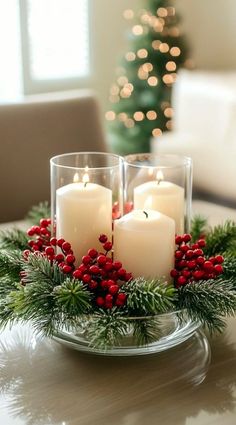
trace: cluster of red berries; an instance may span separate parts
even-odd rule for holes
[[[112,248],[112,243],[108,239],[106,235],[100,235],[99,239],[105,252],[106,253],[100,253],[94,248],[88,250],[87,255],[83,256],[81,265],[73,272],[73,276],[78,279],[83,281],[87,286],[90,291],[94,293],[95,297],[95,302],[97,306],[110,309],[114,306],[121,307],[125,305],[127,296],[122,290],[122,283],[132,279],[132,274],[127,272],[122,266],[122,263],[118,261],[114,261],[108,255]]]
[[[100,253],[94,248],[89,249],[86,255],[82,257],[82,263],[77,267],[74,265],[76,260],[70,243],[61,238],[51,237],[51,232],[50,228],[51,224],[51,219],[40,219],[40,226],[32,226],[27,232],[28,236],[35,239],[29,239],[28,244],[30,249],[24,250],[23,255],[26,261],[30,253],[40,254],[48,258],[51,263],[57,262],[63,273],[70,275],[77,279],[82,281],[86,286],[94,295],[96,305],[105,308],[110,309],[114,306],[121,307],[125,305],[127,296],[121,289],[123,283],[132,279],[132,274],[127,272],[122,266],[122,263],[118,261],[113,261],[109,254],[112,249],[112,242],[108,241],[107,235],[100,235],[99,240],[101,242],[104,252]]]
[[[171,271],[170,275],[174,278],[175,285],[177,288],[191,282],[195,281],[213,279],[223,273],[223,269],[222,264],[224,260],[223,256],[219,255],[213,256],[209,258],[205,258],[203,249],[206,245],[206,241],[203,239],[199,239],[196,243],[190,244],[192,238],[190,234],[184,234],[183,236],[177,235],[175,241],[177,246],[177,250],[175,252],[175,268]]]
[[[51,219],[40,219],[40,225],[35,225],[28,229],[27,234],[31,237],[35,237],[35,240],[31,239],[27,242],[31,250],[25,250],[23,253],[24,258],[27,259],[28,255],[32,252],[36,253],[40,253],[46,257],[51,261],[56,261],[62,270],[66,274],[70,274],[74,269],[75,257],[71,248],[71,244],[67,242],[62,238],[58,239],[54,237],[51,237],[51,232],[50,228],[51,224]],[[61,250],[58,253],[58,247]]]

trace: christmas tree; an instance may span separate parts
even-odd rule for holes
[[[131,22],[132,26],[130,34],[130,49],[123,58],[121,65],[117,71],[117,80],[110,90],[111,110],[107,111],[106,118],[109,122],[109,130],[113,150],[121,154],[137,152],[148,152],[150,148],[150,138],[161,136],[163,131],[170,130],[172,124],[173,110],[170,103],[172,87],[176,80],[178,68],[182,66],[188,66],[189,62],[186,58],[187,50],[178,25],[179,19],[173,6],[173,0],[148,0],[146,9],[139,10],[136,17],[132,9],[124,10],[124,17]]]

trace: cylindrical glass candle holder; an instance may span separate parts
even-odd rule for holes
[[[129,155],[124,158],[125,178],[125,188],[124,192],[125,206],[126,211],[132,208],[140,210],[155,210],[171,218],[175,221],[175,230],[176,234],[182,234],[189,231],[190,227],[191,213],[192,185],[192,162],[191,158],[174,155],[142,154]]]
[[[112,235],[112,219],[120,217],[123,213],[123,158],[117,155],[104,153],[90,152],[81,152],[79,153],[69,153],[53,157],[50,161],[51,171],[51,204],[52,222],[54,226],[54,233],[57,238],[62,238],[71,244],[77,263],[81,261],[82,256],[86,255],[89,248],[102,249],[98,239],[101,234],[106,234],[111,241]]]

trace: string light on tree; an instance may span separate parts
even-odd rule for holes
[[[118,153],[123,154],[135,152],[149,152],[151,137],[160,137],[163,131],[169,130],[172,125],[173,109],[170,102],[172,87],[176,80],[178,69],[185,64],[191,68],[191,63],[186,56],[186,50],[179,28],[179,20],[173,4],[173,0],[146,0],[145,9],[141,8],[135,12],[130,8],[125,9],[123,15],[130,28],[130,33],[129,37],[130,43],[129,47],[125,53],[117,72],[116,82],[112,86],[110,92],[110,100],[112,104],[106,116],[112,133],[111,137],[112,149]],[[114,110],[115,116],[109,113]]]

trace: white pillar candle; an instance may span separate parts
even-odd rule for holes
[[[98,240],[100,234],[106,234],[111,241],[112,233],[112,191],[109,189],[97,184],[88,182],[88,176],[86,173],[82,182],[72,183],[58,189],[56,193],[56,232],[57,238],[62,238],[71,243],[72,248],[76,257],[77,263],[81,261],[82,256],[87,254],[89,248],[101,249],[101,245]]]
[[[114,255],[115,259],[121,261],[124,267],[128,272],[132,272],[134,277],[142,276],[146,278],[156,278],[165,277],[167,281],[171,281],[170,272],[174,265],[175,233],[175,224],[174,220],[156,211],[150,210],[134,210],[114,222]]]
[[[134,192],[134,208],[144,210],[149,209],[158,211],[174,219],[176,227],[176,234],[184,234],[184,189],[177,185],[167,181],[163,181],[162,177],[159,180],[157,175],[157,180],[147,182],[135,187]]]

